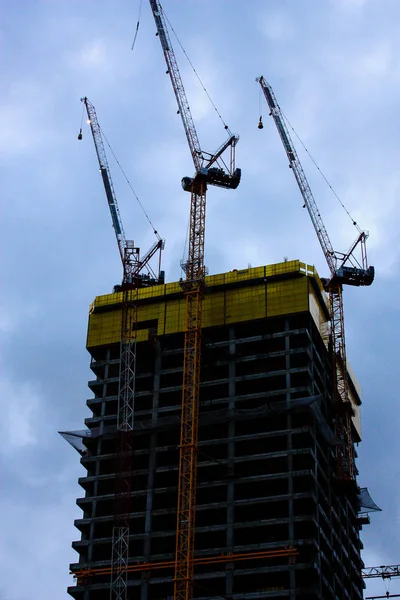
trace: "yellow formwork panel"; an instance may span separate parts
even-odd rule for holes
[[[114,294],[108,294],[96,297],[92,305],[93,308],[97,308],[107,306],[111,304],[115,304],[123,302],[122,301],[122,293],[117,293],[119,294],[112,293]]]
[[[143,299],[152,298],[165,295],[165,290],[166,286],[162,285],[158,285],[160,286],[156,286],[145,288],[143,288],[138,290],[138,299]]]
[[[225,278],[226,274],[222,272],[222,274],[213,275],[209,276],[206,277],[206,285],[209,287],[213,286],[224,285],[226,281]]]
[[[115,343],[120,341],[121,335],[121,310],[104,313],[95,313],[90,315],[87,339],[87,348]]]
[[[214,294],[206,295],[203,301],[203,308],[202,312],[203,322],[203,327],[210,327],[219,325],[224,324],[225,318],[225,294],[223,291]]]
[[[264,273],[265,269],[264,267],[257,267],[255,268],[250,268],[238,270],[230,271],[232,272],[225,273],[225,283],[228,284],[248,280],[264,277]]]
[[[185,327],[185,302],[183,298],[166,301],[165,310],[165,321],[164,334],[169,334],[177,332],[184,331]]]
[[[252,279],[259,279],[265,277],[273,277],[293,273],[301,273],[305,275],[312,276],[316,279],[321,290],[322,285],[314,267],[296,260],[265,266],[231,271],[231,272],[208,276],[206,278],[206,286],[211,287],[239,282],[247,281],[251,282]],[[139,300],[146,299],[153,299],[182,293],[182,288],[179,282],[173,282],[165,285],[139,289],[138,296]],[[91,310],[117,304],[122,302],[122,293],[114,293],[96,297],[91,306]]]
[[[282,275],[290,273],[296,273],[300,271],[300,263],[297,259],[293,261],[286,261],[282,263],[279,263],[271,265],[267,265],[265,268],[265,273],[266,277],[270,277]]]
[[[181,293],[182,291],[182,287],[180,283],[178,282],[172,282],[174,283],[169,283],[164,286],[165,288],[165,294],[168,295],[172,294]],[[155,288],[151,288],[149,289],[153,289]]]
[[[136,341],[138,342],[147,341],[149,338],[149,329],[145,329],[137,331]]]
[[[157,319],[159,318],[159,312],[160,303],[153,303],[146,305],[141,305],[138,307],[137,318],[138,322]]]
[[[225,293],[225,298],[226,306],[225,319],[226,323],[233,323],[264,318],[266,317],[265,302],[265,286],[263,285],[253,287],[247,287],[236,290],[227,290]]]
[[[267,317],[271,317],[299,312],[303,312],[308,310],[308,281],[307,277],[299,277],[299,278],[273,282],[269,283],[267,287]]]
[[[168,295],[180,293],[182,292],[182,288],[179,282],[174,282],[164,285],[138,289],[138,299],[140,300],[151,299]],[[91,309],[101,308],[107,306],[117,304],[122,302],[122,291],[117,293],[107,294],[101,296],[97,296],[91,306]]]
[[[314,268],[297,260],[267,266],[245,269],[206,277],[206,292],[203,302],[203,327],[211,327],[230,323],[241,322],[311,310],[315,322],[321,326],[325,318],[321,310],[321,299],[313,289],[310,279],[314,278],[321,290],[322,285]],[[138,322],[153,321],[157,322],[157,335],[171,334],[184,331],[186,307],[180,282],[173,282],[166,285],[140,289],[138,293],[138,299],[148,301],[138,306]],[[120,337],[122,292],[97,297],[91,306],[87,342],[89,348],[118,342]],[[212,292],[213,287],[235,284],[239,283],[243,287]],[[138,329],[137,341],[148,340],[148,329]],[[96,309],[105,309],[108,306],[108,310],[96,312]],[[265,279],[265,284],[259,284],[260,279]],[[257,286],[252,282],[258,279]]]

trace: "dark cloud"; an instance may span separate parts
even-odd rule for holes
[[[180,189],[180,177],[193,171],[149,9],[144,2],[139,35],[134,51],[130,50],[136,24],[138,6],[123,0],[117,12],[109,2],[46,2],[7,4],[0,31],[2,50],[0,117],[0,175],[2,183],[0,328],[2,333],[2,360],[0,365],[3,492],[0,511],[3,533],[0,554],[7,577],[0,594],[4,600],[27,600],[34,581],[45,581],[43,600],[66,596],[69,563],[76,559],[70,543],[79,536],[72,523],[79,514],[74,501],[82,493],[76,481],[82,470],[76,453],[57,436],[57,429],[81,428],[86,415],[87,380],[91,378],[85,344],[88,305],[96,294],[108,293],[122,274],[89,130],[84,127],[84,140],[77,142],[82,110],[79,98],[86,94],[98,110],[99,120],[133,185],[161,235],[167,239],[164,264],[169,281],[179,278],[188,217],[188,198]],[[378,274],[372,289],[345,291],[348,355],[362,388],[364,441],[359,448],[360,481],[383,509],[363,532],[366,564],[398,563],[399,527],[397,364],[399,161],[397,110],[400,99],[400,43],[397,30],[400,8],[398,1],[386,0],[384,12],[378,0],[310,0],[306,4],[256,0],[252,3],[207,1],[199,12],[197,4],[169,1],[168,15],[227,123],[240,134],[238,161],[244,177],[237,194],[214,190],[208,201],[206,263],[211,273],[294,258],[316,264],[321,275],[326,274],[326,266],[276,132],[260,99],[255,77],[263,73],[275,90],[282,108],[360,225],[370,229],[370,258]],[[345,250],[356,235],[329,190],[304,154],[304,166],[335,246]],[[201,142],[212,151],[226,136],[182,55],[177,52]],[[143,248],[149,247],[154,236],[116,165],[109,159],[126,231]],[[264,131],[257,130],[260,108],[264,115]],[[192,12],[196,11],[196,35],[191,35]],[[367,588],[385,593],[382,581]]]

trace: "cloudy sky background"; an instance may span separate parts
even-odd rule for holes
[[[109,292],[121,277],[121,267],[89,129],[85,126],[83,142],[76,141],[81,121],[81,96],[87,95],[97,109],[100,123],[159,233],[166,239],[164,262],[168,282],[178,279],[186,234],[189,196],[180,189],[180,179],[193,169],[148,2],[144,0],[137,43],[131,52],[140,0],[67,0],[0,0],[0,166],[2,209],[0,240],[2,259],[0,309],[1,345],[0,373],[2,494],[0,500],[2,582],[0,600],[29,600],[33,586],[40,586],[42,600],[67,598],[66,586],[72,583],[67,566],[77,558],[70,543],[79,536],[72,523],[80,514],[74,500],[83,493],[76,481],[83,473],[77,454],[58,435],[57,430],[80,429],[86,416],[87,380],[92,378],[85,343],[88,307],[96,295]],[[369,257],[378,274],[372,288],[345,290],[348,354],[363,391],[363,443],[359,449],[360,485],[366,486],[383,510],[362,533],[365,565],[400,564],[399,429],[398,393],[399,213],[400,3],[396,0],[188,0],[164,0],[166,12],[224,119],[241,136],[236,159],[244,175],[237,192],[211,189],[207,201],[206,263],[211,273],[298,258],[316,266],[322,276],[328,271],[276,131],[263,102],[264,131],[258,131],[259,89],[254,77],[263,74],[272,85],[283,110],[360,226],[370,231]],[[357,234],[355,229],[307,157],[299,153],[335,248],[345,251]],[[177,54],[202,147],[213,151],[225,138],[225,132],[178,47]],[[145,251],[152,243],[154,235],[110,156],[111,167],[126,233]],[[382,580],[368,586],[366,595],[386,592]],[[400,582],[393,581],[390,590],[400,592]]]

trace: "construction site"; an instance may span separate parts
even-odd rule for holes
[[[366,570],[361,555],[361,529],[370,522],[369,513],[378,510],[365,488],[359,488],[356,446],[361,440],[361,391],[346,356],[343,286],[368,287],[374,282],[374,268],[368,264],[366,246],[368,234],[357,227],[357,237],[344,253],[334,249],[291,138],[289,129],[270,84],[261,75],[256,81],[276,132],[277,153],[283,149],[295,181],[326,260],[327,271],[320,277],[313,266],[299,259],[209,275],[205,265],[206,195],[215,186],[229,190],[238,188],[242,177],[234,156],[239,139],[225,126],[227,137],[214,153],[205,152],[200,145],[169,34],[169,23],[158,0],[149,2],[194,166],[194,176],[182,178],[182,187],[190,207],[188,249],[180,281],[166,282],[160,263],[165,241],[157,233],[154,245],[144,254],[125,235],[95,107],[85,96],[81,101],[87,114],[123,269],[122,281],[111,294],[96,296],[90,308],[86,343],[93,377],[88,384],[93,396],[86,402],[91,413],[83,430],[60,432],[78,451],[85,474],[79,480],[83,495],[76,501],[83,515],[74,522],[80,538],[72,543],[78,559],[69,566],[75,582],[67,591],[76,600],[167,600],[218,599],[363,600],[366,578],[398,576],[396,569]],[[268,127],[260,115],[258,129]]]

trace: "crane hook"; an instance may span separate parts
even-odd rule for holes
[[[262,117],[261,115],[259,121],[258,125],[258,129],[263,129],[264,125],[263,127]]]
[[[78,140],[82,140],[82,128],[80,128],[80,131],[78,135]]]

